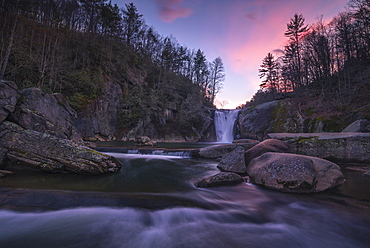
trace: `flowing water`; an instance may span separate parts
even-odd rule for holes
[[[193,183],[201,178],[217,173],[217,161],[173,156],[110,153],[122,161],[123,167],[118,174],[99,176],[63,175],[40,173],[20,173],[0,180],[0,248],[17,247],[159,247],[244,247],[262,248],[277,247],[287,248],[370,247],[370,177],[364,177],[361,172],[345,170],[347,181],[345,185],[336,190],[311,195],[282,193],[266,189],[247,183],[234,186],[199,189],[194,187]]]
[[[225,110],[221,109],[223,110],[216,110],[215,112],[214,121],[217,139],[217,142],[222,143],[231,143],[234,139],[234,125],[239,113],[239,110]]]

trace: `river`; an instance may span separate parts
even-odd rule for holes
[[[0,248],[29,247],[162,247],[246,247],[261,248],[276,247],[287,248],[370,247],[370,177],[363,176],[361,172],[344,169],[347,183],[339,189],[316,194],[292,194],[282,193],[246,183],[234,186],[201,189],[193,187],[193,183],[203,177],[217,173],[217,161],[173,156],[110,153],[122,161],[123,166],[119,173],[101,176],[64,175],[41,173],[19,173],[0,180]]]

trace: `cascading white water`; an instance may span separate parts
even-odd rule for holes
[[[236,120],[238,116],[239,110],[216,110],[215,112],[214,121],[217,139],[217,142],[224,143],[231,143],[234,139],[234,125]]]

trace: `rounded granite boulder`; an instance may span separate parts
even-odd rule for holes
[[[247,173],[248,173],[252,183],[285,192],[302,193],[306,193],[319,192],[338,187],[343,184],[345,180],[340,168],[337,164],[324,159],[308,156],[284,153],[279,153],[267,152],[251,161],[247,169]]]

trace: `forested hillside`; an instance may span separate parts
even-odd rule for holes
[[[287,41],[283,49],[276,50],[270,53],[263,59],[259,71],[259,75],[262,81],[261,88],[247,105],[251,105],[287,97],[296,97],[303,104],[311,104],[310,109],[321,108],[326,112],[337,113],[350,112],[361,107],[370,111],[370,0],[350,0],[345,11],[338,14],[329,22],[324,22],[322,16],[313,24],[306,24],[304,16],[300,14],[296,14],[288,21],[285,34]]]
[[[177,129],[190,130],[203,126],[201,113],[204,106],[213,107],[214,100],[224,80],[224,70],[221,58],[217,58],[211,62],[207,61],[205,54],[200,50],[190,49],[178,43],[174,37],[163,37],[145,23],[144,18],[133,4],[127,4],[122,9],[106,0],[0,0],[0,79],[15,81],[19,88],[37,87],[48,93],[61,93],[66,96],[71,106],[79,113],[105,93],[112,83],[120,86],[121,92],[117,114],[117,129],[130,130],[144,120],[160,127],[165,124],[174,125]]]

